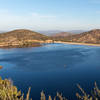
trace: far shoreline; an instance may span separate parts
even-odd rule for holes
[[[17,48],[27,48],[34,47],[38,47],[43,46],[39,43],[35,44],[36,43],[29,45],[0,45],[0,49],[4,49]]]
[[[95,46],[100,47],[100,44],[87,43],[83,43],[71,42],[66,42],[58,41],[54,41],[54,43],[61,43],[74,45],[80,45],[91,46]]]
[[[37,43],[39,44],[29,45],[25,46],[21,45],[23,46],[18,45],[6,46],[2,45],[2,47],[0,44],[0,49],[5,49],[18,48],[29,48],[33,47],[32,48],[36,47],[40,47],[43,46],[41,45],[45,43]],[[100,44],[86,43],[82,43],[72,42],[68,42],[58,41],[54,41],[49,43],[60,43],[65,44],[76,45],[80,45],[89,46],[93,46],[100,47]],[[46,42],[44,42],[47,44],[50,44]]]

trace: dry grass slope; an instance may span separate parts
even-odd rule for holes
[[[0,34],[0,47],[4,47],[2,46],[7,47],[27,47],[34,46],[38,46],[41,42],[42,41],[48,40],[48,37],[39,33],[29,30],[21,29],[20,30],[16,30],[4,33]]]
[[[66,36],[67,37],[52,37],[53,40],[59,41],[70,42],[83,43],[87,43],[96,44],[100,44],[100,29],[96,29],[94,30],[93,30],[86,32],[78,34]]]

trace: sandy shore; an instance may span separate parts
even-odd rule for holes
[[[100,46],[100,44],[96,44],[86,43],[80,43],[70,42],[66,42],[58,41],[54,41],[54,43],[61,43],[68,44],[77,45],[81,45],[94,46]]]

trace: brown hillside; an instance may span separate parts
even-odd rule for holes
[[[28,39],[33,40],[34,39],[39,40],[43,40],[47,39],[47,36],[41,34],[33,31],[22,29],[18,30],[16,30],[4,33],[0,34],[0,42],[1,40],[5,41],[9,41],[13,39],[18,40],[30,40]]]
[[[26,46],[30,45],[30,46],[34,44],[32,43],[38,43],[36,42],[40,43],[40,41],[44,41],[48,39],[48,37],[39,33],[33,31],[22,29],[18,30],[16,30],[4,33],[0,34],[0,46],[12,46],[19,45],[17,46],[22,45],[20,46],[24,45],[28,45]]]
[[[75,35],[73,35],[71,41],[79,42],[86,43],[100,43],[100,29],[97,29],[93,30],[79,34]]]
[[[68,42],[72,42],[85,43],[89,43],[100,44],[100,29],[95,29],[87,32],[79,33],[81,34],[70,35],[66,37],[60,38],[55,38],[53,39],[58,40]]]

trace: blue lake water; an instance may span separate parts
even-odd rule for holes
[[[26,93],[30,85],[31,89],[31,96],[33,99],[34,100],[40,100],[40,93],[43,89],[48,97],[49,94],[53,96],[55,95],[57,91],[63,93],[64,96],[70,100],[76,100],[76,99],[75,93],[80,91],[79,90],[76,85],[79,84],[88,92],[91,90],[94,85],[95,80],[96,81],[99,87],[100,85],[100,47],[90,46],[75,45],[63,44],[48,44],[46,45],[41,46],[43,47],[27,48],[22,48],[4,49],[0,49],[0,65],[4,66],[3,69],[0,70],[0,75],[3,79],[8,78],[12,80],[13,80],[14,85],[16,85],[20,91],[20,88],[22,91]]]

